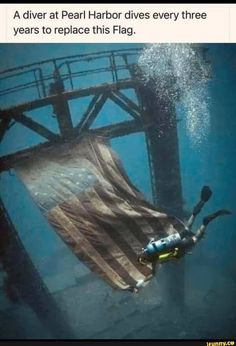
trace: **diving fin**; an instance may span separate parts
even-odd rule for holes
[[[201,191],[201,201],[206,202],[209,200],[212,195],[212,192],[210,188],[208,187],[210,186],[203,186],[203,187]]]
[[[231,212],[225,209],[220,209],[222,210],[219,210],[216,212],[206,217],[204,217],[203,221],[203,225],[206,225],[204,226],[209,225],[207,224],[216,218],[216,217],[224,215],[228,215],[232,214]]]
[[[200,212],[205,203],[209,200],[212,194],[212,193],[211,189],[207,186],[203,186],[202,190],[201,191],[201,199],[199,203],[194,207],[193,211],[192,215],[193,213],[194,218],[190,221],[187,223],[189,224],[188,227],[191,227],[192,223],[193,223],[194,219]]]

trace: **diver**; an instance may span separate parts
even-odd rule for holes
[[[200,200],[194,208],[192,214],[186,224],[182,223],[183,228],[180,232],[176,232],[164,238],[156,240],[153,237],[143,250],[138,259],[141,264],[146,265],[151,265],[152,269],[152,274],[155,275],[156,265],[173,259],[178,259],[182,257],[192,249],[203,237],[205,235],[206,229],[209,223],[219,216],[232,214],[229,210],[221,209],[216,212],[203,218],[203,222],[199,229],[194,234],[191,230],[196,217],[201,211],[205,203],[211,198],[212,192],[208,186],[204,186],[201,192],[201,196]],[[143,287],[143,282],[140,281],[137,285],[134,291],[137,292],[138,288]]]

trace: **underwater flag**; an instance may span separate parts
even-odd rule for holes
[[[102,136],[84,135],[79,139],[45,148],[22,160],[14,167],[29,190],[43,214],[59,235],[79,259],[89,267],[91,271],[97,274],[115,288],[128,289],[135,286],[141,280],[149,279],[153,276],[151,266],[144,266],[137,260],[142,249],[153,237],[161,238],[178,231],[179,222],[176,218],[161,212],[150,203],[146,201],[144,197],[130,181],[119,159],[111,147],[107,138]]]

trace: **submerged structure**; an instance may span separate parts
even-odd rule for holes
[[[169,220],[166,213],[180,217],[184,215],[179,161],[177,123],[174,103],[167,102],[156,93],[156,87],[152,80],[144,83],[142,73],[136,62],[140,53],[140,49],[127,49],[53,59],[0,72],[1,81],[18,79],[18,83],[9,87],[4,86],[0,91],[0,96],[11,95],[20,91],[25,91],[32,95],[32,100],[15,104],[0,110],[0,138],[2,139],[15,121],[42,136],[46,142],[1,158],[1,172],[14,169],[27,187],[42,213],[74,254],[94,272],[101,276],[114,287],[124,289],[143,278],[151,275],[151,269],[142,266],[136,259],[138,252],[156,232],[159,226],[160,236],[165,236]],[[73,328],[65,319],[60,309],[29,255],[17,231],[9,218],[6,208],[1,201],[1,255],[3,267],[9,278],[9,287],[15,287],[18,295],[30,306],[48,328],[54,337],[63,338],[75,337]],[[143,132],[146,139],[154,206],[145,200],[126,175],[119,160],[109,146],[109,140],[116,137],[125,136],[137,132]],[[109,99],[131,116],[132,120],[93,129],[92,125],[102,112],[102,108]],[[168,268],[170,284],[174,282],[175,290],[170,292],[170,298],[179,302],[184,301],[184,263]],[[39,111],[45,106],[51,106],[59,128],[59,133],[55,133],[26,114],[32,110]],[[90,102],[76,124],[72,120],[69,101],[90,96]],[[98,76],[102,74],[110,77],[104,82],[94,82],[90,87],[81,87],[78,83],[78,78],[85,76]],[[131,89],[135,94],[136,101],[125,93]],[[24,83],[24,75],[31,76],[28,81]],[[83,278],[78,281],[78,286],[83,283]],[[107,330],[98,334],[102,337]],[[93,68],[94,61],[99,67]]]

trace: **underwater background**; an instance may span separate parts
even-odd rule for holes
[[[0,190],[1,198],[18,233],[37,270],[62,311],[65,319],[72,329],[75,338],[115,338],[148,339],[215,338],[236,339],[236,228],[235,218],[236,134],[236,44],[204,44],[211,67],[211,77],[204,85],[189,93],[184,101],[176,104],[182,185],[184,200],[184,207],[189,213],[197,201],[203,185],[209,185],[213,191],[213,196],[198,218],[195,228],[201,224],[201,217],[222,208],[232,210],[232,216],[217,219],[210,225],[205,237],[185,260],[185,308],[181,307],[169,297],[165,284],[165,268],[161,267],[155,279],[137,295],[113,290],[99,278],[91,278],[88,268],[80,262],[48,224],[41,214],[26,188],[13,170],[0,174]],[[141,44],[0,44],[0,65],[2,70],[43,60],[71,55],[117,49],[144,48]],[[55,338],[46,326],[26,304],[10,302],[3,289],[3,271],[0,275],[0,338]],[[137,133],[111,140],[113,149],[118,153],[131,180],[145,196],[152,202],[152,193],[144,133]],[[0,145],[0,155],[2,156],[42,142],[42,138],[17,123],[8,131]],[[127,114],[111,102],[107,102],[101,115],[92,126],[97,127],[130,119]],[[56,121],[47,106],[38,111],[32,111],[28,114],[52,130],[58,132]],[[155,68],[164,61],[156,59],[160,48],[150,46],[140,64],[146,69]],[[73,122],[77,123],[88,103],[86,99],[69,101]],[[23,93],[14,97],[0,97],[0,109],[15,104],[28,97]],[[83,86],[109,82],[105,74],[94,79],[83,79],[78,82]],[[173,63],[177,63],[182,55],[172,56]],[[169,47],[163,54],[172,54],[173,48]],[[179,75],[180,84],[185,76]],[[187,63],[188,55],[182,62]],[[182,89],[187,86],[183,82]],[[130,92],[130,97],[136,97]]]

